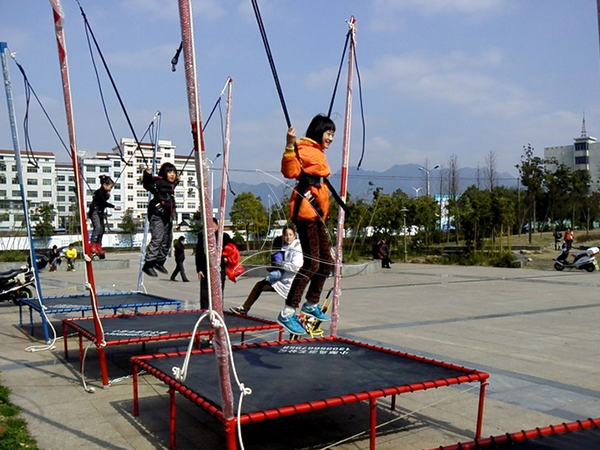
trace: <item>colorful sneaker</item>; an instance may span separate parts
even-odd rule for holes
[[[306,334],[306,330],[304,328],[301,324],[297,315],[293,314],[287,317],[285,317],[280,313],[277,318],[277,321],[285,330],[294,335],[302,335]]]
[[[243,316],[247,315],[248,311],[242,306],[241,305],[239,306],[231,307],[230,310],[233,313],[237,315],[241,315]]]
[[[301,308],[301,312],[309,316],[321,321],[330,321],[331,317],[323,312],[319,304],[310,305],[309,303],[305,303]]]

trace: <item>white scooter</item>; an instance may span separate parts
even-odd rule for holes
[[[561,250],[561,251],[557,256],[552,259],[555,261],[554,270],[561,271],[566,268],[573,269],[573,268],[592,272],[599,269],[596,257],[600,251],[599,247],[589,247],[586,251],[575,254],[573,261],[569,261],[569,251],[565,243]]]

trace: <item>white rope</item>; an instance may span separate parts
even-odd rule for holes
[[[412,416],[422,411],[435,405],[448,400],[455,397],[466,393],[481,386],[475,385],[450,396],[441,399],[434,402],[390,420],[376,426],[375,429],[378,429],[396,421]],[[366,434],[368,431],[363,431],[356,434],[322,448],[319,450],[326,450],[331,449],[339,445],[356,438]],[[482,384],[487,385],[488,381]]]
[[[50,342],[44,345],[34,345],[26,347],[24,351],[30,352],[34,352],[50,350],[51,351],[56,348],[55,344],[57,340],[57,334],[55,329],[48,317],[45,311],[47,309],[40,300],[41,313],[43,316],[45,321],[49,326],[52,331],[52,338]]]
[[[231,363],[231,367],[234,378],[240,390],[240,397],[237,412],[237,432],[241,450],[244,450],[244,446],[241,431],[241,426],[240,422],[241,412],[244,396],[253,394],[251,388],[247,387],[240,381],[234,359],[229,332],[223,318],[216,311],[208,310],[200,316],[195,325],[190,340],[184,361],[182,367],[172,367],[173,376],[179,381],[185,381],[187,374],[189,363],[195,340],[196,333],[199,326],[205,317],[209,317],[211,322],[212,327],[216,329],[223,328],[226,339],[227,348]]]

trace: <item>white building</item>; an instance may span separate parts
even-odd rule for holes
[[[584,170],[589,173],[591,181],[591,189],[595,191],[600,190],[600,144],[596,138],[587,135],[585,125],[585,119],[584,117],[581,136],[574,139],[574,143],[570,145],[549,147],[544,148],[544,158],[555,158],[558,164],[563,164],[567,166],[572,170]],[[554,170],[557,165],[549,164],[547,166],[549,170]]]
[[[148,193],[142,186],[142,173],[146,167],[151,167],[155,144],[143,143],[138,147],[133,139],[122,139],[119,147],[114,148],[111,153],[81,154],[81,167],[86,205],[86,215],[93,196],[93,192],[100,187],[100,175],[109,175],[115,183],[110,200],[116,207],[108,210],[108,231],[117,231],[126,211],[131,210],[133,218],[142,222],[147,214]],[[56,215],[54,225],[58,230],[73,231],[69,224],[77,220],[77,208],[73,168],[71,163],[57,163],[53,153],[38,152],[34,155],[39,167],[34,166],[22,155],[23,172],[25,180],[25,190],[31,213],[42,203],[47,203],[55,206]],[[199,208],[200,197],[196,184],[195,162],[193,157],[175,155],[175,147],[169,140],[159,140],[156,155],[156,171],[164,161],[173,163],[180,174],[180,182],[175,191],[177,210],[177,216],[174,220],[175,228],[187,224],[192,216]],[[20,187],[18,182],[14,151],[0,150],[0,230],[8,231],[24,229]]]

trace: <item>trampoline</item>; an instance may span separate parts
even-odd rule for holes
[[[394,408],[396,395],[410,392],[479,381],[480,388],[475,437],[480,437],[486,381],[490,375],[480,371],[337,337],[273,342],[238,346],[233,348],[237,369],[244,384],[252,389],[253,394],[244,398],[240,420],[241,425],[364,401],[368,401],[370,406],[370,448],[375,450],[375,434],[377,398],[391,396]],[[185,352],[149,355],[132,357],[134,416],[139,414],[138,383],[138,372],[141,368],[168,385],[170,398],[170,446],[175,449],[175,434],[176,422],[175,393],[177,392],[205,410],[224,424],[227,450],[237,449],[236,426],[237,418],[226,418],[222,412],[217,363],[213,349],[193,351],[185,382],[173,379],[172,368],[183,364]],[[239,399],[239,393],[234,390],[235,404]]]
[[[556,425],[540,428],[501,435],[453,445],[436,447],[430,450],[464,450],[489,449],[532,450],[587,450],[600,449],[600,418],[595,418]]]
[[[196,309],[195,310],[167,311],[139,314],[104,316],[101,319],[106,347],[139,343],[143,346],[142,350],[145,354],[145,343],[156,341],[180,339],[186,339],[190,337],[197,320],[206,310]],[[278,337],[281,341],[283,331],[279,325],[275,322],[252,316],[241,316],[226,312],[224,316],[225,322],[230,333],[238,333],[242,342],[245,338],[245,333],[259,331],[278,330]],[[83,356],[83,337],[97,344],[97,340],[93,317],[85,317],[81,318],[63,318],[63,330],[65,358],[68,358],[68,337],[69,329],[77,333],[79,338],[79,359],[81,364]],[[207,336],[210,340],[214,332],[210,325],[209,321],[204,321],[200,325],[195,337],[199,341],[200,336]]]
[[[128,308],[133,308],[136,314],[141,307],[154,307],[156,312],[160,306],[175,306],[178,310],[181,305],[181,301],[139,292],[107,293],[97,294],[98,310],[112,309],[115,315],[119,309]],[[46,314],[55,314],[75,312],[80,312],[83,314],[92,309],[90,295],[86,293],[81,295],[53,296],[43,297],[42,303]],[[40,302],[39,298],[20,299],[19,310],[19,323],[21,328],[23,328],[23,306],[29,307],[29,314],[30,334],[34,335],[33,309],[41,314]]]

